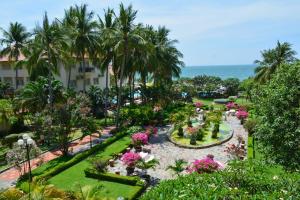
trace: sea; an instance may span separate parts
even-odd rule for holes
[[[247,79],[249,77],[254,75],[254,70],[257,66],[253,64],[248,64],[246,65],[219,65],[199,66],[187,66],[182,69],[181,77],[185,77],[192,78],[198,75],[206,75],[217,76],[223,79],[232,78],[237,78],[241,80]]]

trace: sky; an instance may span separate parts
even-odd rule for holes
[[[120,1],[127,5],[132,4],[134,9],[138,10],[136,22],[140,22],[153,25],[154,27],[165,26],[171,31],[170,37],[179,41],[177,45],[178,49],[184,54],[183,60],[187,66],[212,65],[252,64],[254,60],[260,59],[260,51],[274,47],[277,41],[292,43],[294,50],[300,53],[300,0],[202,0],[124,0],[38,0],[1,0],[0,23],[0,27],[7,28],[9,22],[13,22],[17,21],[25,25],[31,31],[37,23],[41,22],[43,14],[46,10],[51,19],[58,18],[62,18],[64,14],[64,10],[75,4],[88,4],[88,8],[93,11],[98,15],[103,16],[103,10],[109,7],[114,8],[117,12]]]

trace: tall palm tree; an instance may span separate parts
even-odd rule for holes
[[[83,91],[86,92],[86,59],[90,59],[89,57],[95,49],[97,44],[97,34],[98,36],[97,27],[97,22],[93,20],[94,14],[94,12],[91,12],[87,10],[87,5],[85,4],[80,6],[76,5],[74,6],[76,7],[71,7],[70,10],[72,10],[74,23],[72,28],[71,29],[71,38],[74,42],[74,51],[76,55],[77,58],[80,58],[82,68],[83,72]]]
[[[100,54],[102,54],[101,64],[100,66],[101,70],[106,72],[105,89],[105,107],[104,111],[105,117],[105,125],[107,125],[107,114],[108,104],[109,88],[108,84],[109,72],[109,65],[112,61],[113,57],[113,51],[111,47],[114,46],[112,38],[112,33],[115,31],[117,24],[115,17],[115,14],[113,9],[108,8],[108,9],[104,11],[104,17],[103,21],[99,16],[99,28],[101,32],[101,37],[99,38],[100,42],[99,41],[100,49]]]
[[[135,17],[136,19],[137,11],[132,9],[132,5],[129,5],[126,9],[123,4],[122,2],[119,7],[119,14],[117,18],[118,27],[114,33],[114,41],[118,41],[114,47],[114,50],[118,52],[122,61],[120,66],[119,73],[119,81],[118,98],[117,109],[116,124],[118,128],[120,125],[119,118],[121,105],[122,101],[121,96],[122,98],[122,86],[124,77],[124,73],[125,69],[128,65],[128,57],[134,46],[138,45],[143,40],[135,31],[136,26],[134,23]]]
[[[45,13],[42,26],[37,25],[33,32],[35,36],[34,40],[30,45],[30,50],[26,53],[28,54],[26,63],[29,73],[32,73],[36,68],[40,68],[48,70],[49,92],[49,102],[51,109],[53,106],[53,91],[51,82],[53,78],[53,73],[59,74],[58,66],[60,61],[64,58],[61,56],[65,54],[63,52],[66,46],[66,39],[60,28],[58,23],[54,22],[50,25],[48,18],[47,13]]]
[[[292,49],[291,44],[287,43],[288,42],[281,43],[277,40],[277,46],[273,49],[264,50],[261,52],[262,58],[262,60],[258,60],[254,61],[254,63],[259,65],[255,70],[255,78],[258,82],[263,83],[267,81],[271,78],[272,74],[276,72],[276,71],[281,65],[286,63],[290,63],[296,60],[295,56],[296,52]]]
[[[28,42],[30,35],[30,33],[26,31],[26,27],[21,24],[17,22],[13,23],[10,23],[9,27],[7,31],[1,28],[0,29],[2,31],[3,37],[4,38],[0,39],[0,43],[1,45],[5,45],[7,46],[3,49],[2,49],[0,53],[0,57],[3,56],[8,56],[9,62],[13,61],[17,63],[27,42]],[[15,89],[18,89],[18,84],[19,86],[18,79],[18,67],[16,64],[15,69],[15,74],[16,84]]]

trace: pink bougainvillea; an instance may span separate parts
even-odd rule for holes
[[[248,116],[248,112],[244,110],[241,110],[237,111],[236,115],[238,119],[246,119]]]
[[[200,174],[205,173],[212,173],[218,170],[223,168],[223,166],[216,161],[214,161],[214,156],[212,155],[207,155],[204,159],[196,160],[188,167],[187,171],[191,173],[196,172]]]
[[[121,159],[123,163],[124,164],[128,166],[134,166],[137,162],[138,161],[142,158],[141,157],[138,153],[130,152],[128,152],[124,154]]]
[[[153,135],[157,135],[158,131],[158,128],[153,126],[147,126],[146,128],[146,132],[148,135],[149,136]]]
[[[194,103],[195,107],[200,108],[204,105],[202,102],[196,102]]]
[[[144,145],[148,143],[148,137],[147,133],[143,132],[138,132],[140,133],[136,133],[132,135],[132,141],[134,145],[138,146],[140,145]]]
[[[199,129],[194,127],[188,127],[187,129],[187,133],[191,134],[189,135],[196,134],[197,133]]]
[[[233,102],[230,102],[226,104],[226,106],[227,110],[234,109],[238,107],[238,105],[237,104]]]

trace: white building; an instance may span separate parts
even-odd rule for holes
[[[101,72],[98,67],[93,66],[90,62],[86,62],[85,76],[86,86],[86,91],[91,85],[98,86],[101,88],[105,88],[106,72]],[[13,88],[16,88],[16,73],[13,67],[12,63],[10,63],[7,57],[2,57],[0,60],[0,81],[9,83]],[[83,91],[83,70],[79,63],[71,69],[70,83],[70,87],[75,89],[77,91]],[[29,75],[26,69],[27,68],[23,68],[18,70],[18,88],[22,88],[25,84],[29,82]],[[61,64],[59,68],[59,74],[55,78],[59,80],[63,83],[64,87],[67,87],[69,76],[69,71],[66,70],[62,64]],[[110,78],[108,78],[108,82],[110,86]],[[19,58],[24,60],[24,57]]]

